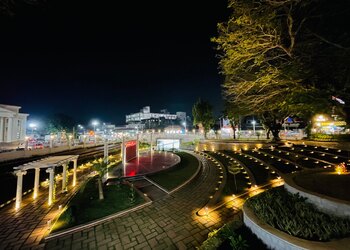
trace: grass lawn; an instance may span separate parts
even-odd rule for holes
[[[320,172],[322,173],[304,174],[306,175],[296,176],[294,180],[296,184],[302,187],[311,191],[329,196],[343,200],[350,201],[349,182],[350,184],[350,174],[343,175],[339,175],[333,172]]]
[[[181,162],[175,166],[167,170],[148,176],[148,178],[155,182],[166,189],[171,190],[177,187],[183,183],[191,177],[197,170],[199,164],[197,159],[193,156],[187,153],[183,152],[177,152],[176,154],[181,157]]]
[[[101,218],[138,205],[144,202],[143,198],[139,196],[135,190],[134,192],[134,203],[131,203],[130,199],[131,191],[130,186],[123,184],[119,186],[111,185],[104,187],[104,193],[105,199],[100,201],[98,197],[98,189],[95,178],[93,178],[76,194],[68,205],[68,207],[61,215],[55,224],[52,231],[53,232],[71,227]]]
[[[229,173],[228,169],[230,165],[230,160],[222,155],[216,154],[213,152],[209,152],[205,152],[210,155],[222,163],[226,169],[227,173],[227,178],[226,183],[223,189],[222,194],[223,196],[235,194],[239,194],[247,191],[246,190],[246,189],[251,187],[251,185],[247,183],[250,181],[244,177],[246,176],[241,172],[237,174],[234,176],[233,174]],[[236,186],[237,184],[237,188],[236,190]]]
[[[225,154],[231,156],[231,157],[236,159],[241,162],[248,168],[249,168],[253,175],[254,175],[257,185],[266,184],[270,178],[271,179],[273,178],[269,175],[269,171],[264,168],[264,166],[262,166],[261,167],[260,162],[255,162],[255,159],[251,159],[248,157],[244,157],[243,155],[239,155],[239,154],[232,151],[224,151]]]

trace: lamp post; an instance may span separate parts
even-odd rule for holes
[[[187,128],[186,126],[187,124],[185,120],[182,124],[183,125],[185,130],[185,134],[186,134]]]
[[[32,132],[32,134],[31,132],[33,139],[34,137],[34,130],[35,130],[37,125],[34,123],[30,123],[29,126],[31,128]]]
[[[255,134],[255,127],[256,121],[254,120],[252,121],[253,127],[253,134],[255,137],[256,132]]]
[[[96,146],[96,127],[99,123],[97,120],[93,120],[92,123],[94,130],[94,140]]]

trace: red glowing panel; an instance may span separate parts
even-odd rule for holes
[[[129,141],[125,143],[126,148],[133,146],[136,146],[136,140],[132,140],[134,141]]]
[[[125,142],[125,151],[126,155],[125,156],[126,162],[128,162],[132,159],[136,158],[137,157],[136,146],[137,142],[136,140],[132,140],[132,141]]]

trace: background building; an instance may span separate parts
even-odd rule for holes
[[[146,106],[141,109],[140,112],[126,115],[126,119],[127,127],[132,128],[139,130],[148,129],[163,129],[171,125],[179,125],[184,126],[182,125],[186,120],[186,112],[176,112],[176,114],[170,114],[165,108],[158,113],[152,113],[150,110],[150,106]]]
[[[17,106],[0,104],[0,143],[20,142],[25,140],[26,132],[26,125],[28,114],[19,113],[20,106]]]

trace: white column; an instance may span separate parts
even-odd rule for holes
[[[16,203],[15,208],[18,209],[20,208],[22,200],[22,195],[23,179],[23,175],[24,175],[28,172],[23,170],[22,170],[19,170],[15,171],[15,173],[17,176],[17,184],[16,199]]]
[[[8,117],[7,128],[8,129],[7,132],[7,137],[5,142],[11,142],[13,140],[12,135],[13,128],[12,123],[13,125],[13,119],[12,117]]]
[[[62,167],[63,165],[62,181],[62,192],[66,192],[67,190],[67,185],[65,184],[67,184],[66,180],[67,176],[67,164],[63,164]]]
[[[4,129],[4,118],[2,117],[0,117],[0,142],[2,142],[4,138],[3,139]]]
[[[139,134],[137,134],[136,141],[136,155],[138,159],[139,157]]]
[[[34,187],[33,198],[36,199],[38,195],[39,187],[39,182],[40,172],[40,168],[35,168],[35,174]]]
[[[50,168],[49,167],[46,171],[48,174],[49,172],[49,189],[48,204],[49,206],[53,203],[54,197],[53,198],[54,192],[54,180],[55,182],[54,177],[54,167]]]
[[[122,143],[122,164],[125,168],[126,160],[126,156],[125,143],[125,139],[123,134]]]
[[[104,144],[104,159],[105,163],[108,163],[108,141],[105,137]]]

